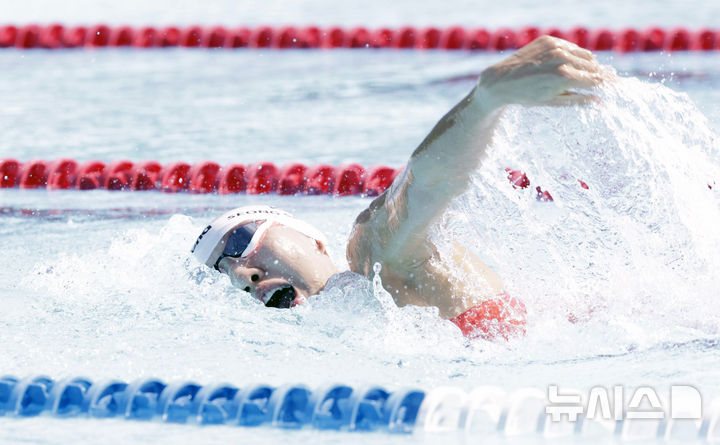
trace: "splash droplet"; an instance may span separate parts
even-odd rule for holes
[[[385,313],[390,317],[396,307],[395,303],[392,297],[384,288],[380,274],[382,267],[380,263],[376,262],[373,266],[374,275],[373,280],[373,287],[374,295],[383,307]]]

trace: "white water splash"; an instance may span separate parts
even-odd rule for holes
[[[716,303],[720,286],[720,199],[720,159],[717,140],[704,117],[684,94],[676,93],[660,85],[650,85],[634,79],[622,79],[600,91],[600,103],[592,107],[508,109],[502,119],[492,147],[470,190],[454,203],[437,234],[442,243],[459,238],[481,255],[503,278],[510,293],[527,302],[531,315],[530,335],[550,340],[566,327],[575,335],[584,328],[568,326],[568,319],[590,322],[594,336],[600,329],[602,340],[592,340],[597,346],[647,344],[720,334],[720,308]],[[505,176],[507,167],[524,171],[532,183],[527,190],[514,189]],[[553,194],[554,202],[536,201],[537,185]]]
[[[373,286],[373,295],[381,305],[385,313],[391,318],[393,313],[397,311],[397,307],[391,295],[384,289],[381,277],[382,265],[377,261],[373,266],[373,270],[374,274],[372,282]]]

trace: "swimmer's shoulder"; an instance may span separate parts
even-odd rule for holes
[[[351,271],[369,277],[372,270],[373,244],[378,242],[377,237],[377,233],[370,227],[377,218],[377,212],[384,208],[387,192],[384,192],[372,201],[369,206],[360,213],[355,219],[346,250],[346,256]]]

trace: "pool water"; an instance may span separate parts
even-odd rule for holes
[[[245,385],[251,382],[380,384],[390,388],[493,385],[509,390],[527,386],[545,390],[549,384],[586,389],[598,385],[652,386],[661,391],[674,384],[693,384],[708,402],[720,394],[717,364],[720,312],[716,303],[720,286],[720,156],[716,134],[720,125],[720,74],[715,55],[686,54],[598,55],[602,62],[614,67],[624,79],[599,91],[600,103],[586,108],[507,110],[486,160],[469,190],[455,201],[432,235],[441,247],[456,238],[476,251],[503,277],[510,293],[525,301],[530,313],[527,337],[505,343],[467,342],[451,323],[439,319],[432,309],[385,309],[375,297],[370,281],[344,274],[304,306],[285,311],[266,309],[189,256],[189,249],[206,221],[235,206],[263,203],[284,208],[318,226],[329,238],[333,259],[345,268],[344,248],[354,217],[370,203],[367,198],[190,195],[186,194],[0,190],[0,340],[4,374],[133,379],[146,376]],[[500,54],[382,51],[4,51],[0,51],[0,157],[99,159],[242,162],[262,161],[401,166],[438,118],[467,92],[482,69],[504,57]],[[217,427],[209,428],[119,421],[0,418],[0,441],[7,443],[227,442],[276,443],[280,441],[414,443],[434,438]],[[523,169],[533,183],[530,190],[514,190],[505,177],[505,167]],[[76,7],[75,21],[101,20],[100,13],[88,6]],[[513,6],[506,25],[527,23],[521,4]],[[200,20],[219,21],[212,11],[234,9],[218,1],[200,15]],[[553,203],[535,201],[536,184],[553,193]],[[162,14],[140,8],[149,23],[163,23]],[[55,8],[53,17],[72,22],[72,13]],[[28,21],[28,12],[16,5],[16,22]],[[178,14],[201,8],[186,1]],[[438,17],[441,24],[457,19],[453,14]],[[308,23],[313,17],[300,15],[296,23]],[[118,16],[135,24],[130,11]],[[319,22],[333,19],[327,10]],[[386,24],[399,21],[390,12]],[[432,23],[430,14],[416,23]]]

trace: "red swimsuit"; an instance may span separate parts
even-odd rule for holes
[[[515,336],[524,335],[526,331],[525,327],[527,313],[525,305],[519,300],[504,293],[485,301],[450,320],[458,326],[465,336],[471,339],[479,337],[488,340],[495,340],[499,338],[508,339]]]

